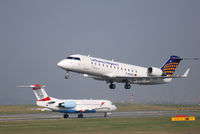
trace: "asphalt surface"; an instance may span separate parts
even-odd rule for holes
[[[200,112],[190,111],[153,111],[128,111],[126,112],[113,112],[113,113],[108,115],[107,118],[115,118],[132,117],[153,117],[164,116],[171,117],[177,115],[181,115],[196,116],[200,116]],[[53,113],[55,112],[49,113],[47,113],[43,112],[45,113],[29,114],[23,114],[5,115],[0,115],[0,122],[9,121],[29,120],[36,120],[59,119],[63,119],[63,114],[61,113]],[[84,113],[83,115],[84,117],[82,118],[105,118],[104,115],[104,113]],[[77,116],[77,114],[69,114],[69,118],[78,119]]]

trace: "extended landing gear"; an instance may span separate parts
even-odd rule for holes
[[[130,89],[131,87],[130,83],[126,83],[124,87],[126,89]]]
[[[65,75],[65,79],[69,79],[70,75],[69,77],[69,71],[67,71]]]
[[[114,85],[113,82],[114,81],[109,81],[106,83],[110,83],[109,88],[111,89],[115,89],[116,87],[115,83]],[[130,89],[131,87],[131,85],[129,81],[127,81],[125,82],[124,80],[125,84],[124,88],[126,89]]]
[[[116,87],[116,85],[112,83],[110,83],[109,88],[111,89],[115,89]]]
[[[104,115],[104,117],[107,117],[107,112],[105,112]]]
[[[83,114],[81,112],[79,115],[78,113],[78,118],[83,118]]]
[[[63,116],[63,118],[66,118],[64,119],[69,118],[69,116],[66,112]],[[83,114],[81,112],[79,115],[78,113],[78,118],[83,118]]]
[[[64,118],[68,118],[70,116],[68,114],[64,114],[63,117]]]

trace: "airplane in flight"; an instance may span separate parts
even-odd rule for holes
[[[127,64],[119,62],[115,62],[114,60],[107,60],[99,58],[77,54],[73,54],[75,55],[71,55],[65,59],[62,60],[56,65],[63,69],[67,71],[66,72],[65,78],[68,79],[69,77],[69,71],[84,74],[83,76],[86,77],[92,78],[96,80],[102,80],[108,82],[106,83],[110,83],[109,88],[114,90],[117,86],[113,83],[116,82],[121,83],[125,83],[125,89],[130,89],[132,84],[148,85],[163,84],[171,82],[173,78],[183,78],[187,77],[190,70],[189,67],[183,75],[174,75],[174,73],[178,66],[180,62],[180,61],[184,59],[177,56],[170,56],[170,57],[166,63],[160,68],[156,67],[145,67]]]
[[[63,117],[66,118],[70,117],[69,116],[68,114],[78,114],[78,118],[83,118],[83,113],[96,113],[96,112],[100,113],[104,113],[104,117],[107,117],[108,114],[110,114],[110,112],[114,111],[117,109],[115,105],[114,106],[110,100],[104,100],[80,99],[81,100],[73,99],[59,99],[51,97],[48,96],[44,88],[46,86],[42,86],[37,84],[35,85],[24,85],[18,86],[16,87],[25,88],[32,88],[37,99],[36,104],[39,106],[44,107],[46,111],[49,110],[47,111],[59,112],[64,113]]]

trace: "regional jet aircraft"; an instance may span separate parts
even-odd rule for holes
[[[58,99],[51,97],[49,97],[44,89],[44,86],[38,85],[29,85],[27,86],[16,86],[19,87],[25,87],[32,88],[34,92],[37,99],[37,101],[36,103],[38,106],[45,107],[45,110],[47,110],[55,112],[59,112],[64,113],[64,118],[68,118],[70,116],[67,114],[78,114],[78,118],[83,118],[83,113],[94,113],[98,112],[100,113],[104,113],[104,117],[106,117],[111,111],[115,111],[117,109],[115,105],[113,105],[111,101],[107,100],[95,100],[89,99],[91,100],[82,99],[78,100],[72,99]]]
[[[182,78],[187,77],[188,74],[190,69],[188,68],[184,74],[182,75],[174,75],[174,73],[177,68],[179,63],[179,62],[184,59],[177,56],[170,56],[169,60],[160,68],[154,67],[143,67],[134,65],[126,64],[120,62],[116,62],[112,60],[108,60],[77,54],[73,55],[71,55],[65,59],[61,60],[57,65],[61,68],[67,71],[66,72],[65,78],[68,79],[69,77],[69,71],[85,74],[82,76],[89,77],[90,77],[96,80],[103,80],[110,84],[109,87],[111,89],[115,89],[116,87],[117,86],[113,83],[116,82],[121,83],[125,83],[125,89],[129,89],[131,88],[131,84],[150,85],[158,84],[162,84],[171,82],[173,78]]]

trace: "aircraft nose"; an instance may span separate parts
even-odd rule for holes
[[[61,68],[65,67],[64,66],[64,61],[63,60],[59,62],[58,61],[57,66],[59,66]]]
[[[112,107],[113,112],[114,111],[118,108],[114,105]]]

